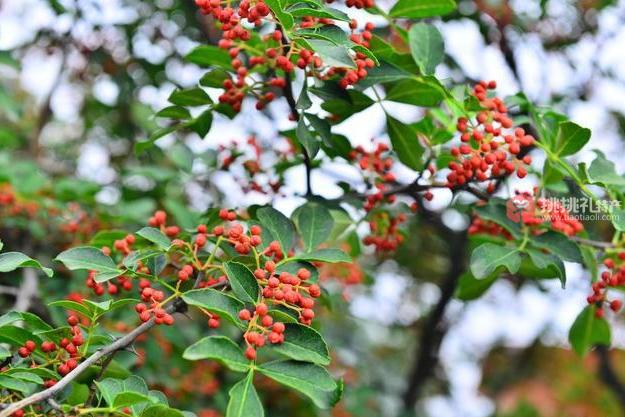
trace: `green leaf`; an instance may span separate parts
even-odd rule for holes
[[[171,240],[158,229],[151,227],[145,227],[140,229],[136,234],[157,245],[161,249],[166,251],[170,249],[171,245]]]
[[[238,262],[229,261],[224,263],[223,266],[231,286],[234,294],[241,300],[248,303],[257,303],[260,291],[258,283],[252,272],[246,265]]]
[[[293,259],[296,260],[313,261],[317,261],[331,263],[352,262],[351,257],[341,250],[333,248],[322,248],[310,252],[297,254]]]
[[[9,272],[19,268],[32,267],[40,269],[49,277],[53,276],[53,272],[50,268],[44,267],[37,261],[22,253],[18,252],[8,252],[0,254],[0,272]]]
[[[60,307],[64,309],[77,312],[82,314],[88,317],[92,317],[92,312],[87,306],[77,302],[69,300],[60,300],[49,303],[48,302],[48,306],[52,306]]]
[[[232,340],[224,336],[210,336],[202,339],[193,344],[186,349],[183,354],[183,358],[190,360],[194,360],[211,359],[219,361],[230,369],[237,372],[246,372],[249,368],[249,362],[245,360],[243,352]]]
[[[220,68],[216,68],[205,73],[200,80],[199,84],[205,87],[219,88],[223,88],[223,82],[230,77],[228,72]]]
[[[207,135],[211,128],[213,120],[213,114],[211,109],[204,111],[197,117],[187,122],[186,126],[194,132],[198,134],[202,139]]]
[[[566,274],[564,265],[562,261],[556,256],[550,254],[546,254],[538,250],[528,249],[527,252],[532,262],[538,269],[545,270],[554,274],[553,276],[559,278],[561,282],[562,287],[564,290],[566,283]]]
[[[456,9],[456,4],[454,0],[398,0],[389,13],[391,17],[422,18],[446,15]]]
[[[28,384],[19,379],[18,379],[3,375],[0,375],[0,387],[2,387],[10,390],[17,391],[24,393],[28,392],[29,390]]]
[[[412,26],[408,32],[410,49],[414,60],[418,66],[422,74],[434,74],[436,67],[444,60],[444,42],[442,36],[436,27],[425,23],[417,23]]]
[[[145,261],[154,257],[161,255],[162,251],[150,249],[145,249],[147,250],[142,250],[134,251],[124,258],[123,261],[124,266],[129,269],[136,270],[138,261],[145,263]],[[153,273],[155,271],[149,270]]]
[[[243,327],[238,317],[238,313],[244,308],[244,304],[237,299],[229,295],[214,289],[206,288],[202,289],[192,290],[185,293],[182,297],[185,302],[190,305],[201,307],[225,317],[233,323],[240,327]]]
[[[188,417],[184,413],[179,410],[172,408],[167,405],[163,404],[156,404],[150,406],[146,408],[141,412],[140,417]]]
[[[117,397],[122,394],[131,392],[137,394],[147,396],[148,394],[148,389],[147,385],[143,379],[134,375],[123,380],[114,378],[106,378],[100,381],[94,381],[101,395],[109,406],[114,406]],[[120,398],[120,402],[130,401],[132,399],[129,396]]]
[[[466,301],[477,299],[487,291],[493,284],[499,276],[499,273],[496,271],[485,278],[481,279],[475,278],[471,272],[469,270],[460,276],[457,288],[456,287],[455,297],[461,300]]]
[[[318,152],[320,146],[320,142],[315,134],[313,133],[311,128],[307,126],[304,117],[300,117],[297,125],[296,134],[298,140],[305,149],[310,159],[314,159]]]
[[[568,237],[561,233],[553,231],[550,231],[531,238],[531,243],[535,246],[547,250],[566,261],[579,263],[583,263],[583,257],[578,245]]]
[[[69,270],[78,270],[82,269],[93,270],[100,272],[122,273],[122,271],[118,269],[115,263],[110,257],[106,255],[99,249],[94,247],[85,246],[83,247],[78,247],[67,250],[59,254],[55,259],[56,260],[62,262]]]
[[[607,185],[614,185],[621,186],[625,185],[625,177],[618,175],[615,169],[614,163],[606,159],[602,154],[598,153],[597,157],[592,162],[587,172],[588,180],[592,183],[601,183]]]
[[[572,122],[569,121],[565,122],[561,122],[558,127],[558,131],[556,139],[555,150],[556,154],[563,156],[573,155],[583,148],[585,144],[589,141],[591,134],[590,129],[584,128]]]
[[[305,250],[310,252],[326,241],[332,231],[334,221],[329,210],[320,204],[316,203],[306,203],[295,211],[293,215],[293,219],[298,229],[303,241]]]
[[[127,392],[122,392],[116,395],[113,401],[113,408],[117,408],[128,407],[141,403],[150,402],[150,398],[146,395],[141,393],[130,391],[125,391]]]
[[[270,9],[278,21],[284,28],[288,30],[292,28],[294,24],[294,19],[292,15],[285,11],[284,2],[283,0],[265,0],[265,3]]]
[[[471,256],[470,269],[476,279],[483,279],[495,272],[498,268],[503,266],[511,273],[516,273],[520,266],[522,258],[520,253],[516,248],[512,248],[490,243],[484,243],[475,249]]]
[[[574,351],[582,357],[595,345],[602,345],[609,346],[611,342],[611,333],[609,325],[604,318],[597,318],[595,315],[596,306],[586,306],[577,317],[569,331],[569,341]]]
[[[283,344],[273,345],[274,350],[283,355],[295,360],[323,365],[328,365],[331,361],[326,343],[318,332],[314,328],[297,323],[286,323],[284,333],[285,339]]]
[[[13,323],[17,322],[21,322],[25,323],[28,328],[32,330],[39,331],[48,331],[53,329],[51,326],[36,315],[32,313],[19,311],[10,311],[0,317],[0,327]]]
[[[324,63],[326,65],[339,68],[354,68],[355,64],[349,53],[349,49],[346,47],[341,45],[337,45],[332,42],[319,39],[309,39],[307,42],[313,50],[317,53]]]
[[[156,113],[155,117],[167,118],[176,119],[187,119],[191,117],[190,112],[186,108],[179,106],[168,106]]]
[[[264,417],[264,410],[253,384],[253,371],[250,371],[245,378],[234,385],[229,392],[229,400],[226,413],[226,417]]]
[[[208,67],[213,66],[219,66],[223,68],[230,69],[231,67],[231,58],[226,50],[210,45],[201,45],[192,50],[185,58],[189,62],[202,66]]]
[[[366,78],[360,81],[356,84],[362,88],[370,87],[379,84],[394,82],[407,79],[413,79],[414,75],[411,73],[397,67],[386,62],[382,62],[380,66],[375,67],[369,70]]]
[[[197,87],[192,89],[182,90],[176,90],[169,96],[168,101],[176,105],[181,106],[200,106],[207,105],[212,103],[212,99],[208,95],[202,88]]]
[[[422,167],[422,162],[421,157],[423,153],[423,148],[420,144],[417,137],[417,132],[415,128],[405,124],[390,116],[387,116],[387,130],[394,150],[397,154],[400,161],[406,166],[415,170],[420,170]]]
[[[441,86],[431,82],[428,77],[421,79],[408,79],[402,80],[395,84],[388,92],[385,98],[387,100],[419,106],[428,107],[436,106],[444,99],[445,94]]]
[[[263,364],[257,368],[261,373],[278,382],[302,393],[311,399],[318,408],[329,408],[337,401],[336,394],[338,386],[325,369],[317,365],[309,363],[293,361],[277,361]]]
[[[293,224],[286,216],[279,211],[271,207],[261,207],[256,212],[256,216],[264,228],[266,228],[273,238],[280,242],[282,251],[286,254],[293,247],[295,231]],[[269,244],[269,242],[265,242],[265,244]]]

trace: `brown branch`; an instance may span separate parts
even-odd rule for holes
[[[433,373],[439,362],[439,351],[442,340],[447,331],[448,327],[444,319],[446,309],[453,296],[460,276],[464,270],[464,259],[467,242],[467,235],[466,231],[459,233],[450,232],[447,228],[444,233],[448,235],[449,249],[449,269],[440,287],[441,293],[440,299],[429,315],[423,327],[420,337],[416,346],[417,350],[416,358],[408,377],[406,390],[403,396],[403,407],[406,415],[413,415],[413,411],[424,385]]]
[[[599,360],[599,366],[598,373],[601,380],[613,393],[615,395],[623,410],[625,410],[625,387],[619,378],[613,367],[610,356],[609,349],[605,346],[597,346],[595,352]]]
[[[299,121],[300,116],[297,107],[292,84],[293,81],[290,72],[285,71],[285,85],[282,90],[289,107],[292,115],[295,121]],[[306,172],[306,197],[310,197],[313,196],[311,181],[312,163],[310,156],[302,144],[301,148]],[[289,41],[282,27],[278,26],[279,31],[282,33],[281,44],[285,47],[284,51],[286,55],[290,48]]]

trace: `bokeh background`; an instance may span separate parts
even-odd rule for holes
[[[259,113],[249,104],[235,120],[217,114],[208,137],[165,135],[149,153],[137,157],[131,149],[160,126],[153,113],[166,106],[167,97],[177,87],[193,87],[204,72],[182,58],[199,43],[215,43],[219,38],[189,0],[134,1],[130,0],[0,0],[0,178],[36,191],[46,183],[67,201],[81,201],[86,212],[96,212],[100,222],[144,223],[154,209],[163,206],[184,221],[213,206],[234,207],[270,203],[287,214],[302,202],[304,169],[280,161],[279,174],[268,172],[259,182],[264,189],[280,175],[286,184],[280,195],[249,190],[243,164],[233,164],[230,172],[220,169],[233,144],[245,155],[255,152],[248,140],[252,135],[267,152],[261,164],[271,168],[287,145],[278,132],[291,128],[286,104],[280,99]],[[599,360],[593,354],[582,361],[567,349],[567,332],[577,313],[584,307],[589,275],[577,265],[567,264],[568,286],[563,292],[558,282],[523,282],[512,279],[499,280],[481,299],[466,303],[452,298],[446,285],[447,264],[456,261],[445,240],[423,225],[412,224],[406,244],[393,256],[382,259],[365,252],[360,284],[336,289],[336,301],[322,320],[347,385],[345,399],[333,413],[336,417],[413,415],[437,417],[624,416],[625,401],[601,381]],[[594,132],[589,146],[610,155],[621,171],[624,166],[625,94],[625,2],[605,0],[460,0],[457,12],[434,22],[444,35],[447,57],[436,73],[439,78],[461,84],[483,79],[496,79],[502,96],[524,92],[534,102],[551,106]],[[379,106],[373,106],[341,123],[337,129],[355,145],[385,139],[385,115]],[[359,187],[360,175],[346,164],[328,160],[312,176],[314,191],[330,199],[342,195],[337,180]],[[42,256],[55,254],[49,247],[58,237],[34,223],[18,224],[0,217],[2,229],[21,228],[38,243],[31,249]],[[443,221],[453,229],[467,228],[469,219],[447,208],[450,197],[442,190],[430,208],[443,212]],[[221,400],[204,384],[205,390],[186,402],[188,408],[207,413]],[[415,108],[388,102],[384,105],[399,119],[414,120]],[[0,295],[2,312],[12,306],[14,295],[2,276]],[[216,370],[209,368],[179,370],[193,381],[213,375]],[[615,321],[613,341],[618,348],[625,344],[623,324]],[[357,19],[376,23],[378,33],[385,33],[384,21],[362,11]],[[625,380],[623,357],[617,352],[612,357],[615,368]],[[532,178],[510,184],[504,192],[533,186]],[[44,283],[39,291],[53,292],[74,284]],[[425,358],[427,374],[413,373],[418,357]],[[163,380],[155,370],[151,382],[181,380],[172,374]],[[589,150],[576,157],[582,162],[593,159]],[[315,415],[303,405],[297,416]],[[50,221],[71,222],[76,218],[54,218]],[[284,415],[277,405],[270,417]],[[377,0],[386,9],[391,1]],[[542,164],[537,153],[534,164]]]

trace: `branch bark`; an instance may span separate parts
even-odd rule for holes
[[[599,361],[599,366],[598,373],[601,380],[613,393],[615,395],[621,406],[622,410],[625,410],[625,387],[618,376],[612,365],[610,358],[609,348],[605,346],[597,346],[595,351]]]
[[[98,350],[84,361],[80,363],[77,367],[61,379],[53,386],[43,391],[36,393],[17,402],[9,404],[4,410],[0,411],[0,417],[8,417],[16,411],[33,404],[48,400],[54,397],[91,366],[97,363],[100,359],[105,357],[129,346],[135,339],[156,325],[153,318],[142,324],[129,333],[107,346]],[[169,306],[165,309],[169,313],[180,312],[186,308],[186,304],[182,300],[178,298]]]
[[[439,362],[439,349],[443,338],[447,331],[447,324],[444,320],[444,314],[449,303],[452,298],[460,276],[464,270],[464,259],[467,242],[467,235],[466,231],[458,233],[447,230],[449,246],[449,269],[440,287],[441,291],[440,299],[428,317],[422,330],[417,346],[416,358],[408,377],[406,390],[403,396],[403,406],[405,414],[411,416],[423,387],[434,371]]]

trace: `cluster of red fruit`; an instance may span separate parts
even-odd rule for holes
[[[274,147],[276,142],[272,141],[272,147],[261,147],[254,135],[247,139],[246,144],[249,148],[240,145],[234,141],[228,146],[221,145],[218,149],[220,155],[224,155],[221,163],[220,168],[229,171],[235,178],[244,192],[254,191],[262,194],[271,195],[275,195],[279,193],[283,183],[283,179],[279,176],[275,179],[276,173],[274,167],[278,164],[285,164],[290,163],[294,155],[294,148],[291,142],[278,143],[286,146]],[[237,166],[241,166],[246,176],[238,176],[236,170],[231,170],[232,165],[238,161]],[[261,156],[266,160],[269,153],[273,156],[270,167],[266,167],[267,163],[263,164]]]
[[[393,252],[404,240],[404,235],[399,231],[399,226],[406,221],[406,214],[400,213],[395,216],[387,212],[379,212],[369,222],[371,233],[363,238],[364,245],[374,245],[376,252]]]
[[[368,212],[372,210],[381,203],[393,203],[395,200],[395,195],[386,195],[387,185],[395,183],[396,179],[395,175],[391,172],[394,162],[393,158],[388,154],[389,146],[383,143],[377,143],[375,150],[370,152],[366,150],[362,146],[358,146],[349,153],[349,157],[352,161],[357,162],[361,170],[364,171],[367,181],[373,184],[375,188],[375,193],[367,195],[364,205],[364,209]]]
[[[56,370],[61,377],[66,375],[78,366],[80,355],[78,348],[85,343],[79,324],[78,316],[70,315],[67,320],[68,325],[70,326],[71,338],[64,337],[59,341],[58,345],[51,341],[43,341],[40,346],[41,352],[46,355],[45,362],[40,366],[33,357],[32,367],[52,367],[56,366]],[[37,344],[32,340],[28,340],[18,350],[18,355],[23,358],[28,358],[37,350]],[[44,386],[48,388],[54,385],[58,381],[55,379],[49,379],[44,382]]]
[[[460,118],[457,123],[457,129],[461,134],[460,138],[462,143],[459,147],[451,147],[451,154],[457,159],[449,163],[450,172],[447,176],[447,186],[453,188],[461,186],[472,181],[482,182],[512,174],[516,171],[518,177],[523,178],[528,174],[525,166],[531,163],[530,155],[521,156],[522,149],[534,145],[534,138],[526,133],[522,128],[516,128],[512,132],[513,122],[507,115],[507,108],[501,99],[497,97],[489,97],[487,91],[495,89],[496,85],[495,81],[487,82],[483,81],[474,86],[473,95],[478,101],[483,110],[479,111],[474,121],[464,117]],[[487,192],[494,192],[494,182],[488,185]]]
[[[167,215],[163,210],[159,210],[154,213],[154,215],[149,219],[148,224],[153,227],[158,227],[165,234],[169,237],[172,238],[176,237],[180,232],[180,228],[175,225],[167,226],[166,223],[167,219]]]
[[[607,289],[610,287],[616,287],[625,285],[625,260],[625,252],[619,252],[616,261],[611,258],[606,258],[603,263],[608,270],[601,273],[601,278],[592,284],[592,288],[593,294],[587,297],[588,304],[596,306],[595,315],[600,318],[604,316],[604,309],[607,305],[612,311],[617,312],[622,309],[623,303],[620,299],[616,299],[609,301],[607,299]]]
[[[383,143],[378,143],[374,150],[370,152],[359,146],[350,152],[349,158],[356,162],[365,175],[365,182],[372,184],[373,192],[367,195],[364,205],[365,211],[371,212],[382,204],[386,203],[393,204],[396,200],[396,195],[389,192],[389,184],[395,184],[397,178],[391,171],[395,162],[389,154],[389,146]],[[377,252],[394,251],[403,240],[403,236],[399,230],[399,225],[405,222],[406,218],[405,214],[400,213],[395,216],[387,211],[373,214],[369,222],[371,234],[364,237],[362,243],[375,246]],[[431,199],[431,193],[428,192],[428,199]]]
[[[513,239],[512,235],[504,228],[496,223],[492,221],[486,220],[477,215],[474,216],[470,225],[468,229],[468,234],[471,235],[482,234],[496,236],[502,236],[509,240]]]
[[[248,346],[245,353],[247,358],[253,361],[256,357],[256,348],[263,346],[268,341],[273,344],[283,343],[285,326],[280,322],[275,322],[269,314],[268,304],[284,307],[298,314],[300,322],[307,325],[311,324],[315,314],[313,310],[315,299],[321,295],[321,288],[316,284],[308,282],[312,274],[307,268],[301,268],[294,274],[284,271],[280,272],[276,271],[276,264],[272,261],[267,261],[263,269],[259,268],[254,271],[254,275],[262,289],[262,300],[256,306],[254,312],[244,309],[239,314],[240,319],[248,322],[248,328],[245,334],[245,339]]]
[[[229,104],[236,112],[240,111],[244,99],[249,93],[257,99],[256,108],[261,110],[276,97],[274,89],[280,89],[286,86],[285,78],[273,75],[277,69],[289,73],[297,67],[307,72],[308,75],[323,79],[343,75],[339,83],[344,89],[367,76],[367,68],[371,68],[376,64],[360,51],[354,53],[355,69],[325,65],[320,56],[313,51],[305,48],[295,42],[290,42],[279,28],[268,34],[263,36],[263,40],[268,46],[263,52],[257,52],[245,47],[244,43],[252,38],[251,32],[243,24],[245,20],[256,28],[266,22],[271,24],[275,21],[267,4],[262,0],[241,0],[237,6],[230,3],[225,4],[220,0],[195,0],[196,4],[203,14],[210,15],[218,22],[223,33],[222,38],[218,44],[220,48],[228,50],[236,77],[223,80],[224,93],[219,97],[219,102]],[[333,19],[301,16],[294,26],[293,30],[333,24]],[[246,80],[253,67],[265,65],[264,71],[270,75],[266,81],[255,81],[249,85]],[[368,24],[361,35],[352,34],[352,41],[361,46],[366,48],[371,37],[372,24]],[[371,1],[349,0],[349,5],[357,7],[367,6]],[[242,51],[251,56],[247,60],[240,56]],[[350,26],[353,31],[358,26],[355,21]]]
[[[83,238],[91,235],[99,230],[101,225],[99,220],[89,215],[78,203],[72,202],[68,203],[66,207],[59,207],[59,203],[52,199],[40,201],[29,200],[17,196],[12,186],[6,182],[0,185],[0,219],[5,218],[22,216],[26,218],[31,222],[35,219],[42,228],[50,229],[50,218],[54,219],[54,232],[59,230],[64,234],[62,235],[64,243],[68,240],[79,241]],[[54,237],[59,236],[54,233]]]
[[[146,279],[141,279],[139,282],[139,287],[141,291],[141,298],[144,303],[140,303],[135,306],[135,310],[139,315],[140,320],[144,322],[149,321],[153,316],[155,324],[160,325],[160,324],[171,325],[174,323],[174,318],[163,308],[162,303],[165,299],[165,295],[163,291],[157,290],[151,287],[151,282]],[[145,303],[149,303],[149,307]]]

